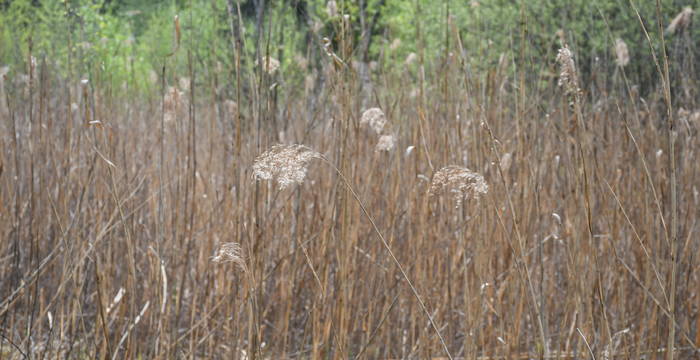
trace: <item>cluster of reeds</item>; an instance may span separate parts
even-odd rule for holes
[[[697,220],[700,216],[700,188],[696,181],[700,104],[690,96],[676,96],[674,58],[658,53],[659,85],[635,90],[627,74],[635,60],[624,41],[611,34],[611,75],[604,87],[587,83],[575,56],[575,42],[551,54],[547,64],[531,63],[525,53],[506,56],[484,75],[471,71],[458,33],[447,27],[443,58],[409,55],[418,73],[388,71],[380,65],[366,77],[350,65],[354,47],[340,5],[331,0],[325,7],[338,29],[333,41],[314,40],[319,80],[307,82],[303,98],[264,45],[256,59],[234,62],[230,87],[207,83],[190,66],[187,74],[178,74],[165,63],[153,99],[123,98],[115,94],[98,67],[86,83],[53,75],[50,66],[28,65],[26,76],[18,70],[0,70],[0,274],[0,358],[231,358],[235,359],[554,358],[694,358],[700,338]],[[692,11],[683,11],[667,28],[668,35],[692,27]],[[188,52],[188,38],[175,19],[173,52]],[[232,34],[242,34],[238,7],[229,1]],[[242,44],[232,41],[232,52],[239,57]]]

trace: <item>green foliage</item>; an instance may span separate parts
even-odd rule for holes
[[[628,0],[595,0],[521,1],[496,0],[482,1],[447,0],[438,2],[427,0],[388,0],[382,10],[382,26],[384,30],[376,33],[376,37],[391,36],[375,42],[374,54],[380,54],[395,39],[401,39],[400,47],[394,50],[394,62],[400,67],[407,54],[423,47],[427,59],[439,58],[446,48],[445,31],[454,32],[445,26],[449,11],[450,26],[457,28],[467,57],[476,70],[495,66],[502,53],[518,59],[522,49],[526,62],[539,65],[552,63],[563,38],[574,51],[584,77],[594,71],[614,71],[613,48],[615,38],[621,38],[627,42],[632,60],[628,69],[640,82],[655,77],[651,52],[637,15]],[[657,25],[656,1],[635,1],[631,3],[637,8],[652,39],[652,45],[656,52],[660,50]],[[662,17],[666,25],[685,5],[700,9],[700,0],[683,2],[662,1]],[[700,27],[694,26],[691,38],[700,37]],[[456,51],[453,37],[449,50]],[[672,43],[675,38],[671,37],[667,40]]]
[[[659,50],[655,1],[599,0],[551,0],[547,1],[475,0],[398,0],[336,1],[336,13],[330,13],[327,0],[268,1],[260,33],[256,26],[255,2],[242,0],[244,49],[243,64],[246,70],[252,70],[258,49],[282,61],[282,73],[295,83],[304,77],[300,63],[317,61],[305,58],[310,54],[324,55],[318,50],[320,37],[336,39],[344,20],[350,27],[353,46],[359,46],[369,24],[376,19],[370,35],[369,60],[380,60],[382,67],[403,71],[405,58],[413,52],[421,55],[427,66],[438,65],[447,53],[458,51],[456,34],[471,65],[478,73],[494,66],[503,55],[542,71],[550,70],[557,50],[563,40],[569,43],[584,75],[600,71],[615,71],[612,48],[616,37],[627,41],[632,61],[627,69],[635,81],[643,82],[656,77],[648,43],[631,4],[637,7],[651,37],[653,49]],[[76,0],[54,1],[14,0],[0,11],[0,62],[19,72],[26,68],[30,41],[34,57],[45,57],[61,76],[90,76],[99,72],[102,81],[116,89],[130,82],[132,88],[149,89],[154,86],[153,78],[166,62],[174,73],[183,74],[188,72],[188,51],[192,53],[195,71],[226,70],[230,75],[234,66],[227,0],[159,0],[149,1],[125,0]],[[700,9],[700,0],[662,2],[662,17],[666,25],[685,5]],[[174,46],[173,17],[179,15],[182,31],[181,49],[169,58]],[[695,25],[690,38],[699,38],[700,29]],[[669,44],[677,41],[670,35]],[[200,73],[199,78],[212,74]]]

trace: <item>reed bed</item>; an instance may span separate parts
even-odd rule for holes
[[[164,66],[151,97],[116,92],[97,67],[87,78],[57,76],[48,58],[29,65],[26,80],[15,72],[3,75],[0,147],[0,358],[39,358],[386,359],[472,359],[579,358],[614,359],[694,358],[700,338],[698,255],[699,190],[697,157],[700,105],[693,98],[672,96],[670,81],[684,70],[661,54],[659,85],[642,91],[630,84],[624,70],[631,59],[623,40],[614,41],[613,76],[595,83],[578,77],[575,50],[561,44],[544,63],[533,63],[513,53],[483,72],[474,72],[455,34],[442,56],[429,60],[415,54],[402,71],[371,70],[348,53],[353,46],[344,36],[314,45],[321,56],[316,68],[306,68],[317,80],[299,83],[286,78],[279,61],[267,55],[249,60],[254,70],[217,81],[231,85],[222,90],[209,74],[178,73]],[[669,32],[689,25],[685,16],[671,22]],[[186,52],[188,38],[181,41],[178,26],[176,51]]]

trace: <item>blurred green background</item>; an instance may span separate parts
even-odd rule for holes
[[[619,37],[627,43],[631,60],[626,70],[632,82],[646,88],[656,83],[657,74],[650,45],[657,53],[660,49],[656,2],[652,0],[522,0],[358,0],[352,1],[296,0],[0,0],[0,66],[8,66],[10,74],[26,73],[29,55],[49,64],[59,77],[88,76],[98,70],[103,74],[99,81],[106,82],[117,91],[127,88],[149,94],[165,62],[176,72],[185,73],[188,53],[193,55],[195,70],[200,80],[213,76],[234,76],[234,29],[238,27],[239,9],[244,50],[241,56],[243,69],[252,70],[258,51],[280,59],[282,76],[289,82],[303,81],[304,73],[319,65],[318,57],[324,56],[321,39],[327,37],[336,43],[341,29],[346,26],[351,48],[344,52],[336,50],[345,59],[371,63],[377,72],[404,71],[409,55],[426,66],[428,74],[454,51],[462,51],[473,73],[496,66],[504,57],[512,67],[526,64],[538,78],[552,72],[557,49],[566,41],[574,52],[584,81],[595,81],[595,75],[615,73],[614,40]],[[693,66],[698,56],[697,44],[700,30],[691,24],[680,30],[666,33],[669,57],[681,56]],[[685,7],[700,8],[700,0],[661,0],[660,13],[664,28]],[[181,51],[168,58],[174,43],[173,17],[179,16],[182,33]],[[647,40],[635,8],[649,33],[651,44]]]

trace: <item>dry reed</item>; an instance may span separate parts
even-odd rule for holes
[[[138,96],[131,83],[126,97],[117,93],[98,66],[90,68],[90,82],[82,85],[79,78],[60,76],[37,55],[30,75],[3,69],[0,130],[0,316],[0,358],[161,358],[428,359],[446,355],[467,359],[558,358],[651,358],[669,354],[677,358],[695,358],[700,338],[696,291],[700,286],[696,255],[700,247],[695,231],[700,215],[697,156],[700,106],[691,96],[676,106],[667,76],[652,85],[638,84],[633,73],[625,80],[636,91],[620,92],[602,75],[591,85],[567,45],[558,52],[557,67],[514,57],[514,67],[483,64],[484,74],[468,66],[464,51],[458,32],[445,34],[445,58],[432,59],[422,44],[411,61],[421,72],[392,71],[380,60],[363,80],[341,60],[355,58],[352,28],[340,29],[331,42],[313,43],[301,62],[311,75],[294,77],[277,65],[281,86],[271,87],[265,64],[247,72],[254,62],[243,50],[251,47],[247,36],[232,40],[238,62],[229,69],[235,79],[182,72],[174,63],[158,70],[159,94]],[[175,19],[172,51],[187,50],[187,30]],[[618,41],[608,54],[617,59],[619,73],[631,72],[629,53],[618,54]],[[690,29],[692,19],[687,11],[666,30],[676,33]],[[232,36],[240,29],[237,3],[228,1]],[[669,104],[677,107],[673,133],[663,129]],[[587,128],[572,134],[562,130],[562,123],[585,120]],[[366,102],[379,107],[364,110],[362,82],[371,81],[372,91]],[[574,112],[560,101],[562,90],[577,99]],[[154,131],[153,117],[159,115],[172,126]],[[436,196],[462,208],[443,210]],[[230,276],[229,264],[241,272],[242,282]],[[547,78],[558,69],[560,89]],[[677,248],[671,247],[671,226],[677,230]],[[307,145],[274,145],[282,138]],[[434,169],[433,164],[468,164],[472,170],[458,165]],[[313,160],[325,165],[309,175]],[[261,38],[278,30],[261,28]],[[325,36],[322,25],[311,36]],[[250,179],[273,181],[272,187]],[[340,28],[348,23],[334,18]]]

